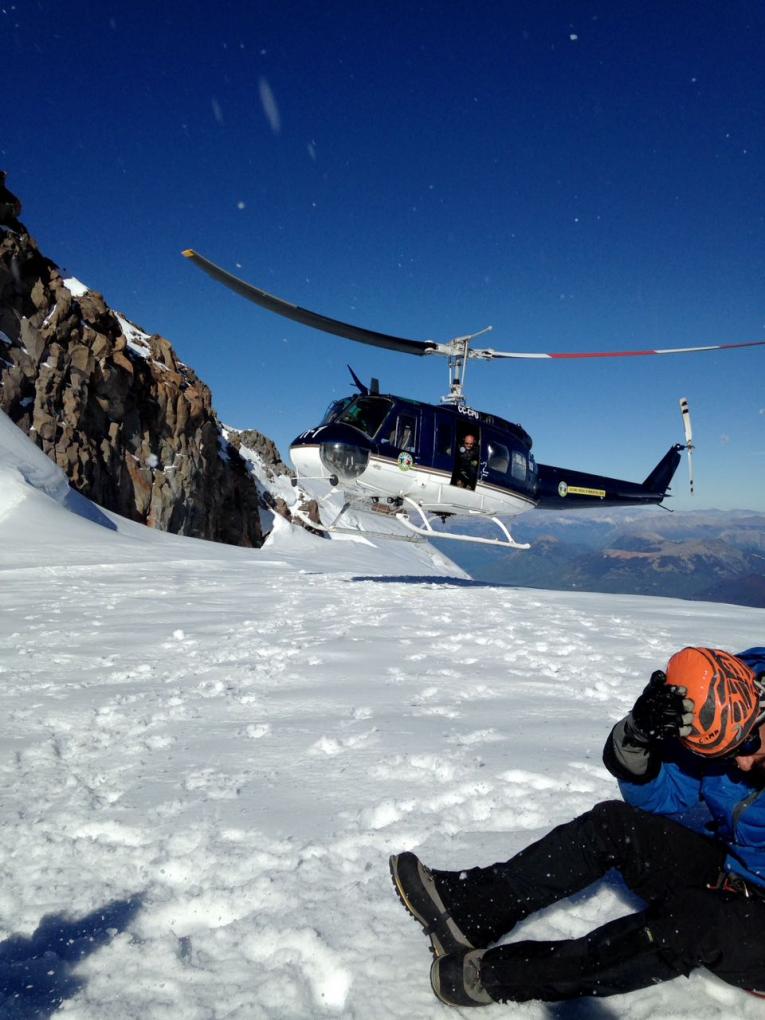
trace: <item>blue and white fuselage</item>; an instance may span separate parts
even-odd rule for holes
[[[531,439],[521,426],[462,405],[432,405],[389,395],[364,393],[333,402],[319,425],[300,434],[289,448],[301,485],[319,500],[336,487],[351,501],[401,501],[433,515],[470,514],[513,517],[538,506],[561,509],[585,507],[649,504],[661,502],[678,463],[681,446],[672,446],[642,484],[548,465],[537,465],[531,450]],[[466,438],[472,434],[476,452],[474,476],[467,485],[458,475],[459,460]]]
[[[364,395],[333,404],[321,424],[302,433],[293,442],[289,451],[301,485],[319,499],[336,486],[353,500],[411,500],[426,512],[448,514],[518,515],[536,506],[537,477],[528,436],[518,427],[467,408],[439,407],[390,396]],[[479,443],[478,462],[473,489],[454,484],[455,462],[461,441],[471,432]]]

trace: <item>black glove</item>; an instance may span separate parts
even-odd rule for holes
[[[648,684],[635,703],[629,718],[630,736],[637,742],[647,745],[658,742],[667,738],[685,736],[690,733],[693,719],[694,702],[686,697],[688,691],[685,687],[667,684],[665,672],[657,670],[652,675]]]

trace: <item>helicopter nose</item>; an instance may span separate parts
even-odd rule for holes
[[[335,440],[322,442],[319,448],[320,459],[324,467],[341,481],[349,482],[359,477],[367,467],[370,455],[369,448],[354,442]]]

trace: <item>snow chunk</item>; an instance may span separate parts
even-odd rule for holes
[[[270,734],[271,730],[270,724],[266,723],[249,725],[245,729],[246,736],[251,739],[260,739]]]
[[[64,285],[74,297],[80,297],[85,295],[90,290],[87,286],[75,277],[70,277],[63,280]]]
[[[295,929],[271,930],[249,938],[245,944],[245,949],[252,960],[270,969],[276,964],[281,967],[289,966],[302,972],[310,987],[315,1005],[324,1012],[327,1008],[338,1011],[343,1009],[352,983],[351,973],[340,964],[338,954],[326,945],[314,929]]]

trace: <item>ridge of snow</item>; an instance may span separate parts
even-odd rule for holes
[[[16,475],[17,479],[42,492],[57,502],[64,502],[69,492],[69,484],[65,473],[38,448],[29,439],[11,420],[4,412],[0,411],[0,467],[7,475],[7,492],[12,486],[12,475]],[[0,511],[4,506],[6,483],[0,489]]]

